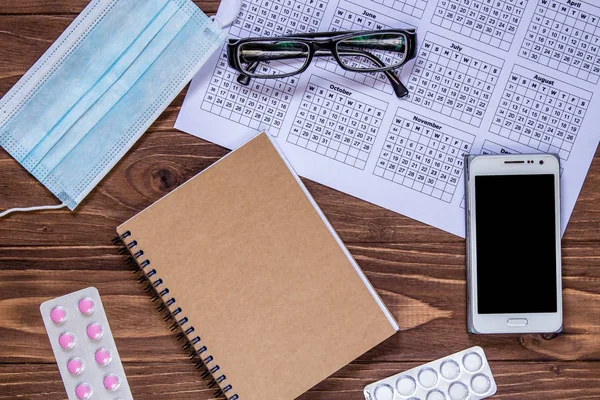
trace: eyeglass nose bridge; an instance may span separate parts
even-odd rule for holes
[[[319,40],[317,39],[310,43],[311,46],[313,51],[326,50],[327,50],[333,53],[333,49],[336,45],[337,44],[331,42],[330,40],[324,39]]]

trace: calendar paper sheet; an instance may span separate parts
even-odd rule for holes
[[[561,164],[563,233],[594,155],[600,136],[600,6],[581,1],[551,0],[244,0],[241,13],[229,31],[231,37],[278,36],[301,32],[385,29],[391,27],[415,27],[418,31],[418,55],[397,72],[411,93],[407,98],[397,99],[383,74],[361,74],[342,70],[332,58],[315,59],[312,66],[300,75],[282,79],[252,80],[250,87],[237,84],[235,71],[228,67],[225,52],[219,54],[194,78],[175,127],[233,150],[261,130],[272,133],[299,175],[464,237],[465,229],[463,155],[470,153],[525,153],[548,152],[560,154]]]

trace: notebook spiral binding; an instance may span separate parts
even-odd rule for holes
[[[160,301],[162,303],[156,308],[160,313],[167,311],[163,318],[165,322],[173,321],[169,328],[174,332],[178,332],[174,335],[178,341],[186,341],[181,348],[185,351],[192,349],[188,356],[192,360],[196,360],[195,369],[204,369],[201,378],[213,377],[207,387],[212,388],[218,385],[219,389],[214,393],[215,397],[225,396],[229,400],[239,400],[239,396],[235,394],[228,394],[233,391],[233,386],[229,384],[222,386],[227,376],[218,373],[220,368],[211,355],[204,355],[209,351],[205,345],[196,350],[195,345],[201,342],[200,336],[196,335],[194,326],[185,326],[189,322],[187,317],[183,316],[183,310],[179,307],[172,308],[176,303],[176,299],[169,295],[169,289],[164,286],[163,280],[156,276],[156,270],[148,267],[151,260],[145,259],[143,250],[138,248],[137,240],[126,242],[125,238],[132,238],[131,231],[126,231],[120,236],[114,238],[113,243],[119,247],[119,253],[123,255],[129,255],[124,262],[133,269],[134,274],[138,275],[138,281],[146,285],[145,289],[151,297],[152,302]]]

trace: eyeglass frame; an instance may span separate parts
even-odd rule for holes
[[[392,29],[368,31],[351,31],[306,33],[275,37],[257,37],[238,39],[229,39],[227,46],[227,55],[229,66],[239,72],[242,76],[247,78],[268,79],[284,78],[300,74],[307,70],[316,54],[320,50],[328,50],[328,54],[320,54],[316,56],[332,56],[343,70],[361,73],[384,72],[393,83],[402,86],[400,92],[395,89],[398,97],[403,97],[409,92],[395,75],[387,72],[401,67],[416,56],[417,50],[417,41],[416,28],[407,29]],[[343,64],[337,49],[338,43],[346,39],[360,35],[382,34],[403,34],[406,38],[406,50],[404,59],[400,64],[375,68],[353,68]],[[239,52],[241,46],[248,43],[256,42],[275,41],[283,41],[287,40],[299,42],[307,45],[309,52],[304,65],[296,71],[288,73],[273,75],[262,75],[249,72],[242,67]],[[364,51],[369,56],[361,55],[374,58],[383,64],[379,58],[372,54]]]

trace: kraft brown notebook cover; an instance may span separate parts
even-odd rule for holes
[[[182,309],[175,319],[187,318],[181,329],[195,328],[187,335],[196,350],[204,350],[200,357],[208,360],[207,369],[219,368],[212,373],[227,398],[244,400],[293,399],[398,331],[397,324],[297,176],[267,135],[262,133],[117,228],[119,234],[145,272],[156,270],[150,281],[163,280],[157,291],[169,290],[161,296],[164,302],[175,299],[169,310]]]

